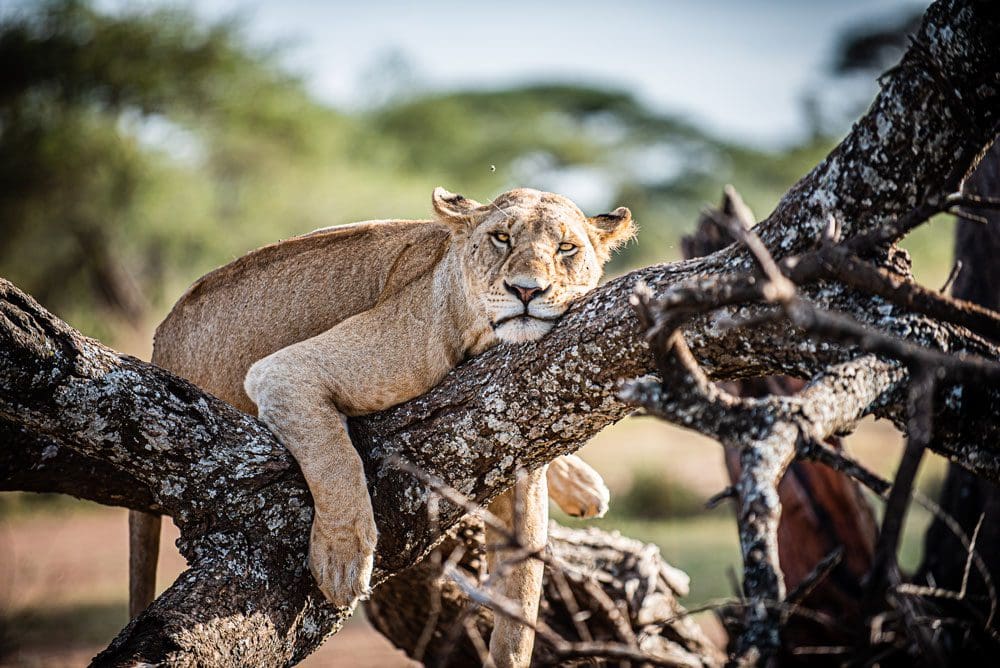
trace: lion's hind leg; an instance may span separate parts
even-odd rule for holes
[[[511,490],[494,500],[489,509],[517,536],[520,547],[531,550],[544,550],[547,540],[548,518],[548,499],[545,468],[526,474]],[[542,590],[544,565],[540,560],[519,554],[511,563],[505,563],[504,550],[495,548],[507,542],[504,537],[487,526],[486,533],[488,568],[492,592],[514,602],[521,608],[524,619],[532,624],[536,623]],[[534,638],[533,627],[494,611],[494,625],[489,646],[489,655],[496,668],[521,668],[530,664]]]
[[[567,455],[555,459],[549,464],[547,478],[549,497],[565,512],[573,517],[592,518],[603,517],[609,508],[610,493],[600,474],[576,455]]]

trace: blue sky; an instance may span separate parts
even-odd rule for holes
[[[792,141],[806,130],[800,101],[829,60],[836,33],[843,27],[890,16],[901,7],[927,5],[919,0],[662,0],[543,2],[374,1],[349,3],[309,0],[203,0],[189,5],[208,20],[240,15],[254,44],[281,46],[282,61],[303,78],[316,97],[344,108],[356,107],[370,100],[364,77],[391,52],[403,54],[423,88],[496,87],[528,81],[595,82],[629,90],[654,108],[676,113],[720,135],[765,146]],[[158,4],[150,1],[101,0],[103,6]]]

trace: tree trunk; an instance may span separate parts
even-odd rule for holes
[[[978,477],[961,467],[950,463],[939,502],[944,515],[935,518],[925,536],[923,562],[915,579],[944,590],[958,593],[966,580],[966,595],[959,601],[939,600],[942,617],[967,615],[970,607],[985,621],[989,616],[990,602],[996,603],[996,587],[1000,581],[1000,489],[995,482]],[[957,223],[954,258],[962,264],[951,294],[994,310],[1000,310],[1000,210],[980,212],[989,224],[961,219]],[[1000,197],[1000,140],[992,147],[965,184],[964,192],[986,197]],[[966,629],[944,629],[943,642],[951,646],[957,661],[976,659],[990,643],[979,626],[979,632],[968,637]],[[966,537],[971,537],[982,521],[974,546],[991,580],[988,584],[979,568],[970,568],[967,548],[946,521],[946,517],[952,518]],[[989,406],[980,392],[973,392],[963,405],[972,422],[988,418]]]

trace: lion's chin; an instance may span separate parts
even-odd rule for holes
[[[512,343],[521,343],[539,339],[550,331],[555,323],[550,321],[524,316],[505,321],[496,327],[495,332],[498,338],[502,341]]]

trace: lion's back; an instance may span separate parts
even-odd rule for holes
[[[254,362],[282,348],[321,333],[353,315],[373,307],[384,293],[430,272],[447,250],[449,231],[443,224],[429,221],[372,221],[317,231],[260,248],[204,276],[191,286],[156,330],[152,361],[245,411],[254,413],[255,407],[243,391],[243,377]]]

